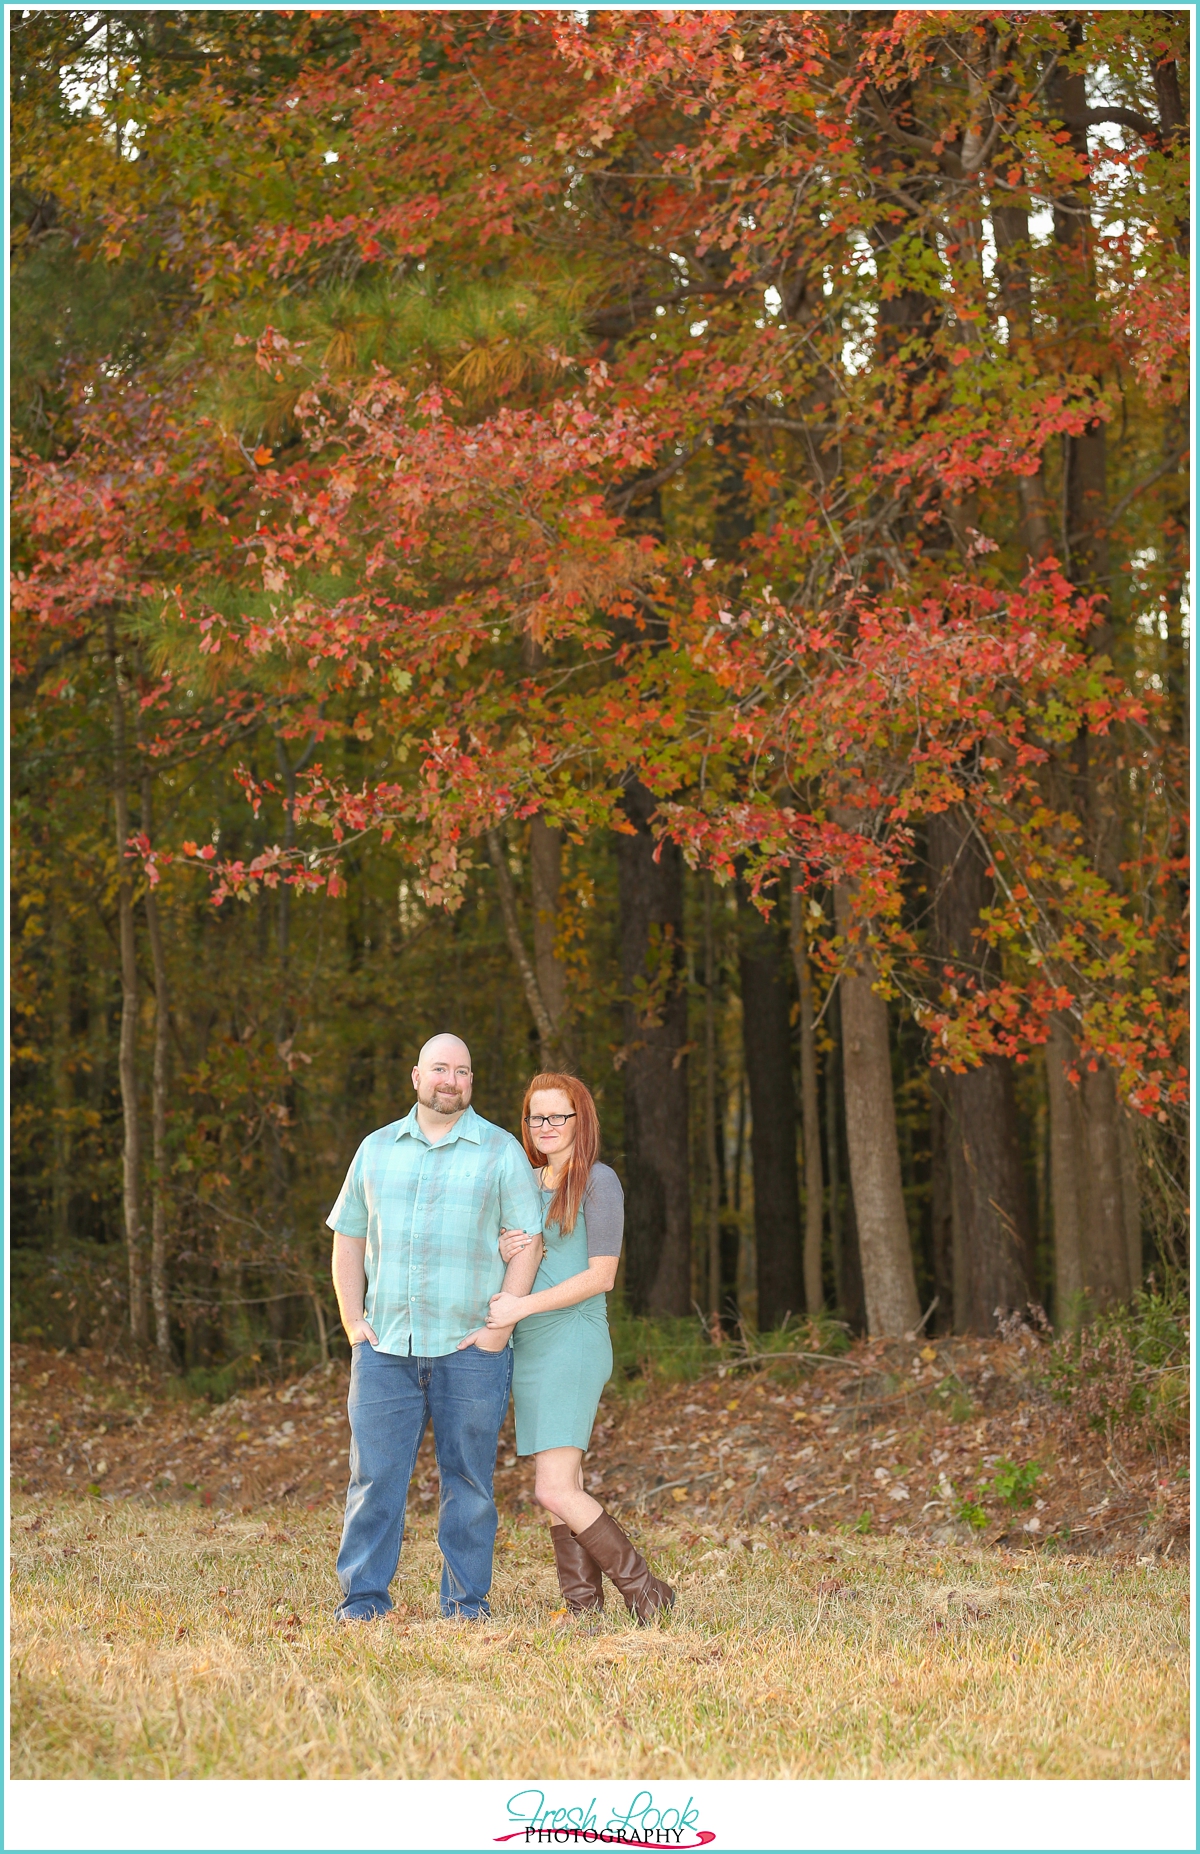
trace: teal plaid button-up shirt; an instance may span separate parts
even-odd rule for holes
[[[327,1224],[345,1237],[366,1238],[366,1316],[384,1353],[433,1357],[451,1354],[465,1335],[485,1323],[490,1297],[500,1290],[506,1269],[497,1248],[501,1227],[540,1231],[543,1207],[532,1166],[518,1141],[468,1108],[438,1143],[430,1143],[419,1126],[415,1105],[405,1118],[373,1132],[360,1145]]]

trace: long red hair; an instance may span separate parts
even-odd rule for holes
[[[597,1159],[600,1145],[599,1119],[592,1093],[578,1078],[561,1072],[540,1072],[527,1085],[521,1112],[521,1134],[525,1150],[532,1164],[540,1169],[546,1162],[546,1157],[533,1142],[527,1119],[534,1092],[556,1090],[567,1094],[576,1117],[575,1142],[571,1157],[549,1205],[545,1221],[556,1223],[562,1235],[570,1234],[574,1230],[593,1165]]]

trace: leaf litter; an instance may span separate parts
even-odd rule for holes
[[[736,1579],[740,1560],[800,1534],[861,1536],[1143,1558],[1187,1554],[1187,1466],[1126,1448],[1119,1462],[1102,1435],[1070,1429],[1017,1346],[997,1340],[941,1339],[923,1345],[858,1341],[847,1353],[788,1381],[763,1372],[731,1382],[717,1375],[680,1385],[648,1379],[633,1394],[607,1387],[584,1472],[589,1490],[634,1527],[670,1525],[693,1537],[714,1576]],[[186,1400],[153,1366],[99,1351],[59,1355],[34,1346],[14,1345],[11,1433],[14,1486],[30,1496],[77,1493],[99,1500],[193,1505],[213,1540],[246,1535],[246,1512],[341,1505],[347,1473],[346,1367],[333,1361],[294,1378],[245,1390],[218,1405]],[[502,1523],[534,1514],[531,1460],[516,1457],[510,1409],[498,1447],[495,1487]],[[439,1489],[431,1435],[426,1433],[410,1489],[410,1510],[433,1506]],[[514,1549],[501,1524],[500,1553]],[[248,1527],[270,1542],[261,1520]],[[1017,1490],[1007,1502],[995,1488]]]

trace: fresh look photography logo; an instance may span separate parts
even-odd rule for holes
[[[630,1800],[602,1806],[596,1796],[583,1803],[550,1805],[543,1790],[530,1788],[509,1796],[506,1807],[511,1828],[494,1838],[497,1842],[539,1846],[607,1844],[634,1848],[671,1849],[700,1849],[715,1841],[715,1832],[700,1828],[698,1810],[691,1795],[680,1805],[659,1802],[652,1790],[639,1790]]]

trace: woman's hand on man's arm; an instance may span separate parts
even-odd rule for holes
[[[507,1328],[532,1314],[563,1309],[612,1290],[617,1273],[618,1257],[598,1256],[590,1260],[588,1269],[552,1287],[533,1293],[513,1292],[510,1280],[512,1268],[506,1276],[505,1289],[491,1300],[488,1318],[488,1329]]]
[[[530,1249],[531,1245],[536,1247],[539,1260],[542,1252],[541,1239],[540,1235],[519,1229],[503,1228],[500,1234],[499,1249],[502,1260],[508,1265]]]

